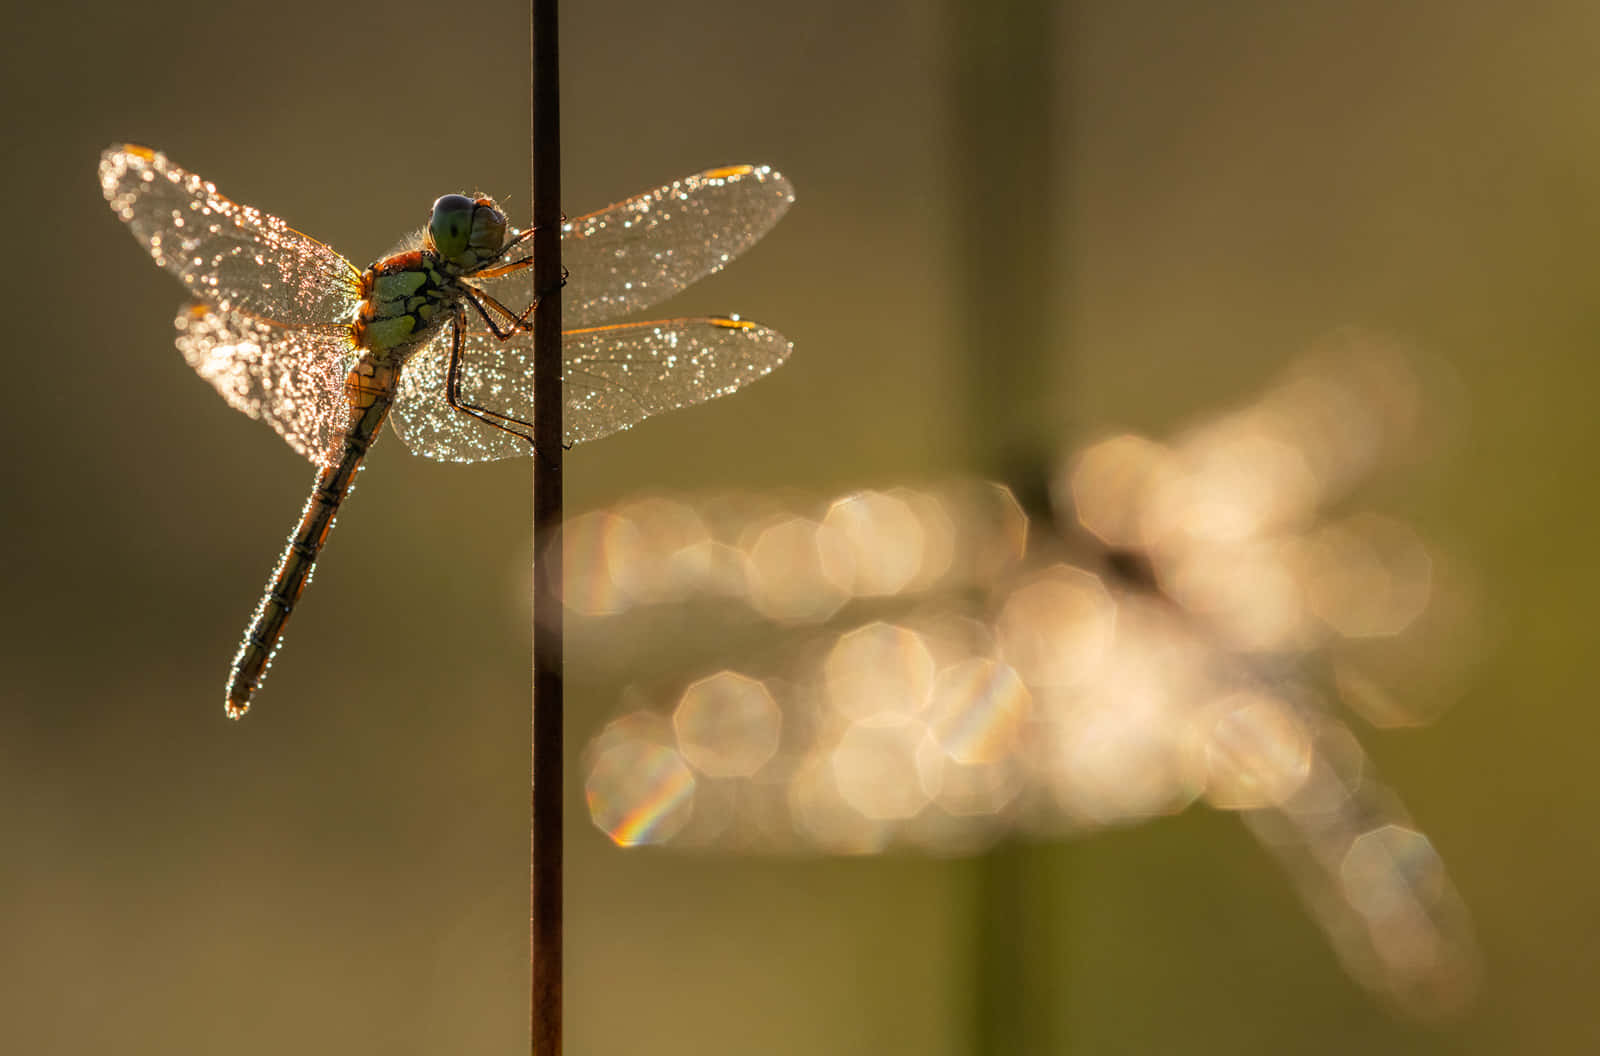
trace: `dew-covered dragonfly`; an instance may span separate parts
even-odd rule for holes
[[[99,172],[105,199],[160,265],[178,276],[194,300],[176,315],[177,345],[185,360],[235,408],[268,424],[298,453],[318,466],[314,487],[235,656],[226,691],[226,712],[233,719],[244,715],[268,668],[341,504],[386,419],[415,454],[444,461],[472,462],[529,454],[533,396],[531,315],[538,303],[532,278],[531,231],[514,230],[492,198],[450,194],[436,200],[427,225],[394,253],[363,270],[281,220],[223,196],[209,183],[148,148],[124,144],[103,152]],[[794,200],[790,182],[769,167],[745,165],[707,170],[564,223],[561,250],[569,278],[562,292],[563,333],[564,439],[570,445],[627,428],[652,415],[726,394],[781,365],[792,346],[776,331],[733,317],[699,317],[604,325],[606,321],[657,303],[726,265],[770,230]]]

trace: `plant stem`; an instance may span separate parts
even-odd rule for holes
[[[530,870],[531,1051],[536,1056],[559,1056],[562,1050],[563,844],[563,686],[562,571],[560,557],[547,549],[562,521],[562,417],[559,82],[556,0],[531,0],[532,105],[531,110],[535,292],[539,300],[534,316],[535,383],[533,485],[535,540],[533,607],[533,683]]]
[[[1057,0],[993,0],[985,5],[956,0],[946,5],[948,19],[952,168],[958,203],[955,227],[959,324],[968,368],[964,378],[969,459],[980,473],[1008,484],[1040,526],[1047,524],[1050,461],[1065,431],[1056,400],[1068,356],[1054,329],[1057,302],[1064,288],[1058,220],[1064,185],[1059,170],[1061,27],[1072,12]],[[1035,1056],[1065,1051],[1070,1041],[1060,1009],[1067,1000],[1066,949],[1070,852],[1013,837],[974,862],[971,911],[974,936],[974,1005],[969,1052]]]

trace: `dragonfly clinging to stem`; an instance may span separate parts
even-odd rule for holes
[[[103,152],[99,171],[104,197],[160,265],[178,276],[194,299],[176,315],[177,345],[187,362],[234,407],[269,424],[296,452],[318,465],[314,487],[235,656],[226,691],[226,714],[237,719],[248,709],[356,473],[386,419],[414,453],[438,460],[472,462],[529,454],[533,393],[531,318],[538,301],[532,278],[531,231],[513,230],[492,198],[451,194],[435,201],[428,224],[405,248],[363,269],[276,218],[225,198],[210,184],[143,146],[122,145]],[[569,444],[605,436],[661,412],[726,394],[782,364],[792,347],[778,332],[734,317],[683,318],[605,325],[608,320],[653,305],[723,266],[763,237],[794,201],[789,181],[770,168],[744,165],[693,175],[563,224],[561,252],[570,278],[562,293],[563,333],[564,431]]]

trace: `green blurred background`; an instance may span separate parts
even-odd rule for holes
[[[760,860],[618,851],[586,821],[575,771],[569,821],[568,1052],[1579,1053],[1600,1045],[1600,862],[1594,834],[1592,617],[1580,610],[1600,585],[1593,543],[1594,234],[1600,229],[1600,10],[1590,3],[1075,3],[1047,9],[1043,31],[1017,36],[1016,81],[970,82],[970,58],[1010,45],[963,3],[589,2],[564,12],[564,190],[569,214],[711,165],[764,160],[795,180],[798,205],[756,251],[674,307],[738,312],[781,328],[797,345],[792,363],[744,394],[571,452],[568,503],[576,511],[645,489],[887,486],[984,468],[997,445],[975,431],[972,334],[996,335],[980,353],[1003,374],[1018,348],[1056,349],[1025,361],[1033,397],[1011,428],[1055,446],[1118,424],[1156,433],[1253,393],[1292,355],[1348,324],[1401,336],[1432,358],[1453,432],[1443,456],[1372,497],[1476,570],[1487,642],[1459,704],[1431,729],[1361,736],[1445,858],[1475,915],[1487,963],[1483,994],[1459,1022],[1428,1029],[1397,1019],[1347,979],[1276,865],[1230,816],[1203,811],[1021,855],[1026,947],[1000,951],[984,934],[994,863],[916,858]],[[483,189],[527,217],[526,13],[409,3],[222,6],[153,3],[19,10],[4,38],[11,307],[4,415],[4,610],[0,617],[0,1040],[14,1053],[514,1052],[525,1032],[528,466],[440,466],[379,445],[256,710],[242,726],[222,718],[221,685],[240,630],[312,475],[273,434],[224,406],[170,347],[179,292],[105,209],[93,173],[100,148],[141,141],[364,263],[387,249],[444,190]],[[628,671],[575,671],[568,719],[575,749],[615,709]],[[976,996],[995,978],[1017,978],[1014,1031],[987,1026]],[[972,184],[974,154],[1007,147],[990,194]]]

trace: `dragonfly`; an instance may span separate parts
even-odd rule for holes
[[[386,420],[414,454],[441,461],[474,462],[532,454],[533,360],[531,319],[539,300],[532,278],[531,230],[516,230],[492,198],[449,193],[435,200],[426,226],[366,270],[270,214],[236,203],[153,149],[125,143],[102,152],[99,174],[105,199],[159,265],[176,275],[193,299],[176,314],[176,344],[187,363],[236,409],[269,425],[294,451],[318,467],[310,496],[251,618],[226,682],[225,713],[236,720],[246,713],[282,642],[284,627],[312,574],[338,511]],[[562,224],[563,318],[578,328],[563,331],[564,440],[569,446],[631,427],[647,417],[731,392],[784,363],[792,345],[777,331],[730,315],[616,323],[617,317],[648,308],[726,265],[765,235],[795,200],[790,182],[769,166],[738,165],[694,174]]]

